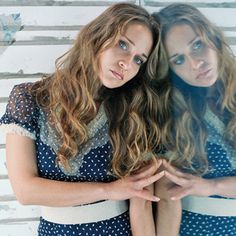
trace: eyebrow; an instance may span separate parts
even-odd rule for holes
[[[177,52],[176,54],[175,54],[168,58],[168,60],[170,60],[175,57],[179,55]]]
[[[189,45],[193,43],[198,37],[199,39],[199,36],[197,34],[196,37],[195,37],[191,40],[190,41],[188,44]]]
[[[189,41],[187,45],[191,45],[199,36],[197,34],[196,37],[195,37],[191,40]],[[168,58],[168,60],[170,60],[175,57],[179,55],[177,52],[176,54],[175,54]]]
[[[134,47],[135,45],[135,43],[130,39],[126,36],[124,36]],[[141,54],[144,58],[148,59],[148,56],[144,53]]]

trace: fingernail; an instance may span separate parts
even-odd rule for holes
[[[156,197],[154,197],[154,201],[160,201],[160,198]]]

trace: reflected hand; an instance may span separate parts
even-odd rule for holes
[[[163,160],[163,165],[165,168],[165,177],[174,183],[175,185],[168,189],[168,191],[170,195],[172,200],[178,200],[184,197],[189,195],[202,196],[206,196],[213,195],[214,193],[214,183],[215,183],[213,179],[205,179],[201,177],[186,173],[182,172],[178,169],[169,164],[166,160]]]

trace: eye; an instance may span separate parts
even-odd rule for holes
[[[121,49],[126,50],[128,49],[128,46],[126,42],[122,40],[119,40],[118,44]]]
[[[174,57],[176,58],[172,60],[172,63],[176,65],[182,65],[183,64],[185,60],[183,55],[179,55],[181,56]]]
[[[138,56],[136,56],[134,57],[134,61],[137,65],[141,66],[144,62],[142,58]]]
[[[198,51],[202,49],[203,47],[203,42],[200,40],[196,40],[198,41],[194,42],[192,46],[193,50],[194,51]]]

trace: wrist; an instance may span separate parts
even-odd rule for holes
[[[216,195],[218,195],[218,190],[219,186],[218,185],[218,181],[215,179],[210,179],[208,180],[210,184],[210,185],[208,189],[209,192],[208,192],[207,196]]]
[[[102,193],[104,197],[105,200],[111,200],[111,194],[110,187],[111,183],[103,183],[102,186]]]
[[[216,195],[223,196],[224,194],[224,185],[221,179],[222,178],[217,178],[219,179],[214,179],[214,187],[213,185],[214,191],[214,195]]]
[[[152,204],[152,202],[148,200],[136,197],[131,198],[129,199],[130,207],[130,208],[134,208],[139,207],[137,208],[144,209],[149,208]]]

